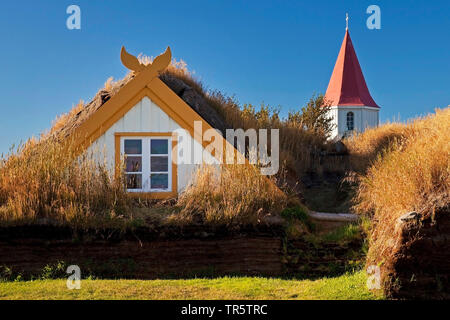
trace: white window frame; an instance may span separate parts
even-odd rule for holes
[[[123,136],[120,140],[120,147],[121,153],[123,157],[130,156],[142,156],[142,189],[127,189],[127,192],[134,193],[140,193],[171,192],[173,191],[172,180],[172,136]],[[152,189],[151,186],[150,174],[168,174],[168,189]],[[151,156],[156,157],[168,157],[168,172],[151,172]],[[142,140],[142,155],[125,155],[125,140]],[[151,155],[151,140],[168,140],[168,153],[166,154]]]

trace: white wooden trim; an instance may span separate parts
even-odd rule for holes
[[[331,106],[330,109],[332,110],[339,109],[343,109],[347,108],[352,109],[357,109],[370,110],[379,111],[380,109],[380,108],[365,106]]]

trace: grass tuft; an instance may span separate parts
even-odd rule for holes
[[[259,224],[262,218],[269,215],[278,215],[286,205],[287,197],[267,177],[260,174],[257,168],[249,165],[224,165],[220,167],[214,166],[203,166],[198,169],[191,183],[179,198],[177,205],[181,208],[181,212],[175,215],[174,219],[199,222],[237,224]]]
[[[129,214],[129,207],[130,203],[125,191],[123,178],[111,176],[106,164],[98,161],[98,155],[86,152],[80,156],[70,141],[62,143],[49,138],[39,140],[31,140],[12,151],[7,156],[0,159],[0,222],[4,224],[9,222],[30,221],[37,223],[65,223],[69,222],[74,225],[86,225],[87,221],[102,221],[121,220]]]

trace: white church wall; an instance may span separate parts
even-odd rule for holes
[[[362,121],[363,130],[364,130],[371,127],[377,127],[379,123],[379,112],[378,110],[364,109],[363,112],[363,123]]]
[[[329,117],[332,118],[333,129],[330,138],[332,139],[338,136],[338,111],[337,107],[331,107],[331,108],[328,114]]]
[[[329,115],[333,120],[334,129],[333,130],[330,139],[338,138],[342,138],[345,134],[351,134],[347,128],[347,115],[349,112],[353,112],[354,118],[354,128],[353,132],[364,132],[367,128],[372,127],[378,126],[379,120],[379,112],[378,108],[369,107],[353,106],[332,106]]]

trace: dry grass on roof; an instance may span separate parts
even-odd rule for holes
[[[121,88],[134,78],[134,74],[128,73],[124,78],[116,81],[114,81],[112,77],[106,81],[103,88],[99,90],[92,100],[89,103],[85,104],[81,101],[76,105],[67,113],[65,113],[57,117],[50,130],[49,135],[59,137],[66,138],[79,126],[93,114],[112,97],[119,92]]]
[[[450,106],[428,116],[417,119],[409,124],[400,126],[393,131],[396,136],[400,135],[404,138],[395,141],[380,154],[361,179],[358,192],[358,203],[356,207],[358,212],[372,213],[375,224],[370,240],[369,261],[376,263],[390,258],[391,253],[396,252],[392,246],[397,245],[389,240],[395,232],[396,220],[405,213],[413,211],[420,213],[426,218],[432,215],[448,214],[450,206]],[[376,141],[377,132],[382,138],[393,128],[391,124],[385,128],[381,127],[367,132],[367,137],[363,135],[356,139],[363,139],[356,144],[362,145],[364,141]]]
[[[98,163],[97,158],[93,153],[88,153],[78,156],[75,148],[70,140],[65,143],[55,141],[51,136],[44,140],[31,139],[26,143],[18,147],[17,152],[11,151],[7,158],[0,157],[0,225],[19,222],[24,223],[47,223],[82,225],[89,223],[105,222],[122,225],[131,220],[132,214],[129,209],[130,202],[125,191],[123,177],[110,176],[108,166],[103,163]]]
[[[197,221],[215,224],[234,224],[257,225],[261,220],[270,216],[278,216],[288,203],[288,197],[276,187],[277,181],[273,178],[263,177],[255,167],[234,164],[221,166],[220,175],[216,167],[207,165],[199,167],[195,173],[192,181],[178,200],[178,205],[182,211],[171,217],[176,221]]]
[[[394,143],[400,145],[406,142],[409,138],[415,134],[416,128],[415,126],[411,126],[404,123],[393,122],[391,123],[387,123],[379,127],[369,128],[365,132],[356,134],[345,139],[343,141],[350,154],[351,167],[355,172],[364,173],[382,153]]]

